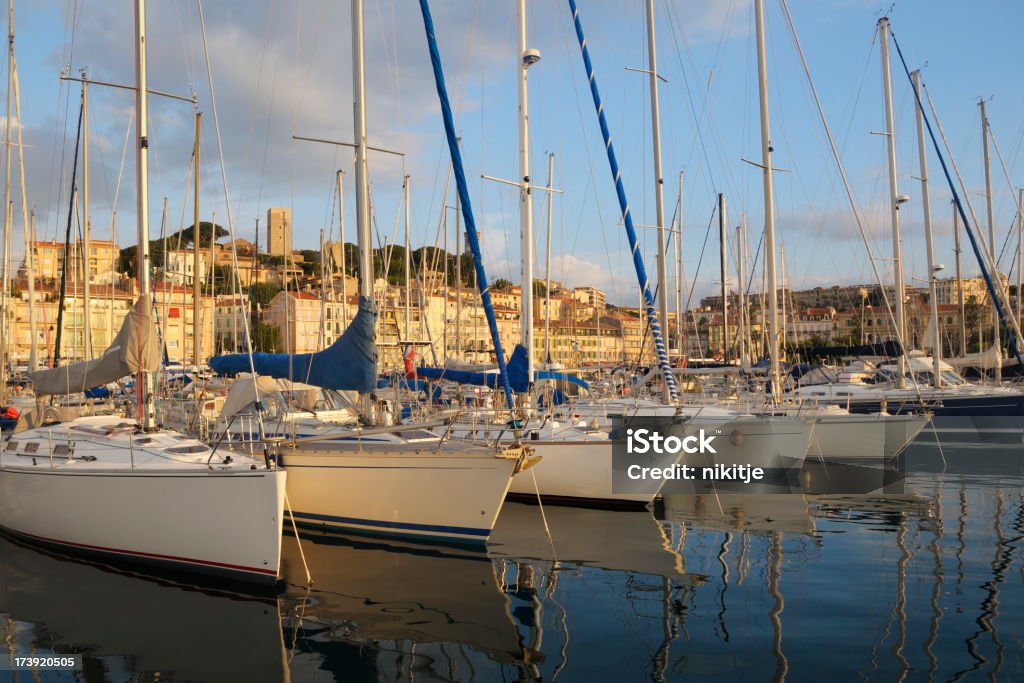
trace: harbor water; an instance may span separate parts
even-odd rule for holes
[[[907,456],[908,477],[901,493],[860,495],[742,494],[667,496],[652,514],[506,503],[487,551],[303,532],[301,547],[315,584],[307,589],[300,550],[293,535],[284,538],[284,589],[265,595],[242,594],[224,587],[185,583],[182,577],[126,570],[0,539],[0,636],[4,660],[23,655],[80,654],[82,667],[75,671],[0,671],[0,681],[305,681],[446,680],[935,681],[1024,679],[1024,466],[1021,447],[966,446],[942,449],[926,443],[913,446]]]

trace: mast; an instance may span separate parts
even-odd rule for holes
[[[999,275],[995,241],[995,232],[989,150],[989,123],[987,117],[985,100],[981,99],[979,103],[981,118],[982,141],[985,178],[985,187],[989,248],[989,255],[992,265],[993,275],[997,281],[993,285],[1002,289],[1002,281]],[[995,351],[995,364],[993,380],[998,384],[1002,379],[1002,360],[999,319],[998,314],[995,309],[995,301],[993,296],[993,347]]]
[[[646,12],[648,59],[648,72],[651,104],[652,136],[658,257],[657,266],[659,315],[667,330],[668,318],[667,263],[661,149],[660,130],[660,113],[657,83],[658,79],[656,57],[655,23],[654,12],[654,0],[646,0]],[[668,382],[663,382],[663,398],[667,403],[670,399]]]
[[[547,218],[546,262],[545,285],[545,363],[552,363],[550,340],[551,298],[551,255],[552,233],[553,181],[554,153],[548,153],[548,176],[547,189],[548,193]],[[600,335],[597,343],[600,349]]]
[[[462,237],[461,224],[461,208],[458,196],[456,196],[455,211],[455,252],[456,308],[455,331],[455,352],[454,356],[457,360],[461,360],[462,356],[463,341],[462,336],[462,311],[461,244]]]
[[[775,233],[774,224],[774,201],[772,169],[769,113],[763,0],[755,0],[755,14],[758,72],[759,102],[762,158],[761,164],[764,200],[765,266],[769,298],[769,349],[771,384],[771,400],[778,403],[782,386],[779,362],[779,324],[778,307]]]
[[[342,298],[343,328],[347,328],[348,324],[347,284],[346,279],[347,275],[345,237],[344,205],[343,200],[343,177],[344,171],[339,169],[336,173],[338,197],[339,219],[339,230],[340,234],[339,239],[341,246],[341,261],[340,266],[342,277]]]
[[[721,290],[723,325],[722,339],[723,349],[723,361],[728,364],[729,356],[728,314],[728,267],[726,226],[727,222],[727,208],[726,199],[724,193],[719,193],[719,225]]]
[[[30,223],[26,193],[26,187],[24,167],[24,158],[22,138],[22,126],[18,125],[17,136],[20,188],[21,192],[21,209],[26,250],[25,258],[28,282],[29,302],[28,310],[30,334],[30,342],[28,370],[33,371],[37,369],[36,340],[37,331],[36,326],[36,317],[34,251],[34,212]],[[12,54],[12,73],[14,89],[16,119],[20,122],[21,118],[20,87],[17,70],[17,66]]]
[[[194,229],[193,240],[193,360],[197,370],[200,364],[202,329],[200,322],[200,297],[201,291],[199,274],[200,270],[200,147],[201,113],[196,110],[195,119],[194,162],[194,198],[193,225]]]
[[[638,283],[641,290],[642,302],[649,321],[658,363],[665,381],[669,386],[670,400],[675,403],[678,399],[678,390],[668,357],[660,319],[656,308],[639,245],[619,167],[593,67],[575,0],[568,0],[568,8],[572,17],[575,30],[589,84],[596,115],[605,147],[609,168],[613,181]]]
[[[354,132],[356,155],[356,203],[357,241],[359,249],[359,296],[372,300],[373,288],[372,240],[369,215],[367,149],[366,128],[364,26],[363,0],[352,0],[352,44],[354,100]]]
[[[682,238],[683,230],[683,187],[684,173],[680,170],[678,185],[678,214],[676,227],[675,242],[676,266],[676,329],[677,339],[676,346],[679,357],[683,357],[684,317],[684,299],[683,295],[684,279]]]
[[[145,0],[136,0],[135,7],[136,33],[135,55],[136,117],[136,174],[137,202],[136,206],[138,239],[137,254],[137,273],[140,299],[150,299],[151,293],[148,211],[148,107],[146,46],[145,29],[146,25]],[[137,378],[136,389],[138,397],[139,421],[145,431],[153,431],[156,427],[151,373],[140,371]]]
[[[955,244],[955,267],[959,315],[960,337],[960,357],[966,356],[967,340],[966,333],[965,306],[962,283],[961,249],[959,216],[955,199],[950,201],[953,208],[953,228]]]
[[[409,214],[410,204],[410,176],[405,174],[404,181],[404,221],[405,255],[404,263],[405,267],[404,290],[405,297],[404,316],[404,335],[407,341],[410,339],[411,319],[411,282],[410,278],[411,268],[410,216]]]
[[[533,283],[533,204],[530,183],[529,125],[528,104],[527,69],[539,59],[539,53],[534,50],[527,51],[526,0],[518,0],[517,10],[518,30],[517,77],[518,93],[518,127],[520,194],[519,208],[520,228],[520,252],[521,270],[520,274],[521,296],[521,332],[522,342],[526,350],[528,387],[532,388],[534,380]]]
[[[5,129],[6,163],[6,174],[4,190],[4,221],[2,271],[2,293],[0,293],[0,351],[0,399],[6,399],[6,384],[8,364],[8,340],[11,336],[9,328],[10,317],[9,276],[9,266],[11,246],[12,216],[10,208],[10,196],[12,112],[14,46],[14,21],[13,0],[8,1],[8,39],[7,100]]]
[[[83,72],[82,93],[82,109],[83,113],[82,144],[82,227],[83,231],[82,250],[83,284],[83,339],[85,351],[84,360],[89,360],[93,357],[91,302],[90,290],[91,272],[91,259],[90,238],[91,226],[89,213],[89,123],[88,84]]]
[[[736,226],[736,263],[738,306],[738,358],[742,366],[747,365],[747,360],[745,339],[746,335],[745,314],[746,309],[744,297],[743,278],[745,267],[743,252],[743,225]]]
[[[1024,284],[1024,277],[1022,277],[1022,263],[1024,263],[1024,188],[1019,188],[1018,207],[1017,254],[1017,282],[1016,315],[1019,326],[1024,324],[1024,319],[1022,319],[1022,284]]]
[[[933,363],[933,386],[938,389],[942,388],[941,365],[941,341],[939,330],[937,295],[937,271],[934,256],[934,250],[930,204],[930,198],[924,128],[923,113],[920,107],[915,107],[921,185],[929,285],[930,314],[934,327],[931,340]],[[920,70],[915,70],[912,74],[914,91],[920,100],[921,85]]]
[[[892,233],[896,334],[901,347],[905,344],[905,326],[903,269],[902,265],[899,208],[901,201],[898,191],[894,121],[889,50],[889,40],[890,28],[888,18],[883,16],[879,22],[883,90],[886,125],[885,133],[887,144]],[[905,388],[906,349],[903,348],[898,360],[898,372],[897,387]]]

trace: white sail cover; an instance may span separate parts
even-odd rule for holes
[[[98,358],[55,368],[41,370],[29,373],[36,394],[71,394],[104,385],[140,371],[154,371],[159,368],[162,358],[162,351],[151,299],[139,298],[126,316],[119,332],[108,349]]]

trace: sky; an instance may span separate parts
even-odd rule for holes
[[[293,135],[352,141],[351,5],[329,0],[225,0],[203,4],[207,44],[205,52],[197,2],[165,0],[148,7],[149,88],[198,98],[202,119],[201,212],[249,241],[272,205],[293,210],[293,247],[311,248],[340,234],[334,174],[342,169],[346,239],[354,242],[353,154],[346,148],[294,140]],[[1017,49],[1024,4],[981,0],[970,5],[944,0],[902,0],[894,5],[860,0],[788,0],[793,21],[854,192],[876,266],[888,283],[892,267],[885,136],[880,64],[876,22],[885,11],[911,68],[921,68],[983,231],[987,229],[978,98],[987,99],[992,131],[1014,186],[1024,183],[1022,99]],[[655,0],[665,207],[669,219],[677,214],[681,171],[684,269],[692,304],[719,287],[717,194],[725,194],[730,240],[745,214],[752,253],[761,239],[764,213],[760,170],[742,161],[761,159],[752,1],[748,0]],[[614,304],[636,304],[636,280],[567,2],[528,0],[528,43],[543,56],[529,71],[531,177],[536,185],[547,184],[548,153],[555,154],[551,243],[551,278],[569,286],[601,286]],[[36,210],[39,239],[64,238],[81,86],[58,77],[86,69],[93,80],[133,83],[133,4],[127,0],[36,0],[15,4],[15,32],[28,205]],[[402,241],[402,177],[410,175],[412,246],[443,245],[443,215],[452,251],[456,236],[453,187],[442,202],[449,160],[418,4],[410,0],[366,0],[368,143],[405,155],[370,153],[375,240]],[[479,177],[518,178],[515,1],[435,0],[431,3],[489,278],[519,279],[518,189]],[[777,238],[785,250],[786,284],[797,288],[876,281],[778,0],[766,0],[769,93],[774,158]],[[641,0],[578,0],[579,9],[634,220],[643,227],[656,224],[648,76],[626,68],[648,68],[644,6]],[[94,238],[110,239],[115,208],[118,243],[136,243],[134,160],[132,146],[133,94],[96,85],[90,88],[90,215]],[[190,102],[150,97],[150,232],[159,236],[166,196],[168,233],[191,224],[192,211],[188,177],[195,115]],[[913,95],[893,49],[893,79],[899,191],[911,197],[900,212],[907,283],[920,284],[927,274]],[[1017,203],[993,148],[992,171],[994,222],[1003,270],[1015,268]],[[932,151],[929,166],[937,261],[953,274],[951,194]],[[548,199],[535,194],[535,276],[545,274]],[[16,254],[23,253],[17,156],[12,168]],[[655,272],[655,232],[639,229],[647,269]],[[965,275],[978,272],[973,256],[965,252]]]

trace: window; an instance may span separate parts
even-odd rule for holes
[[[23,452],[27,454],[34,454],[38,452],[39,446],[39,442],[30,442],[26,444]]]
[[[70,455],[71,449],[68,444],[59,444],[54,447],[53,452],[54,455]]]
[[[16,452],[18,447],[18,442],[13,441],[9,441],[7,445],[5,450],[8,452]]]

